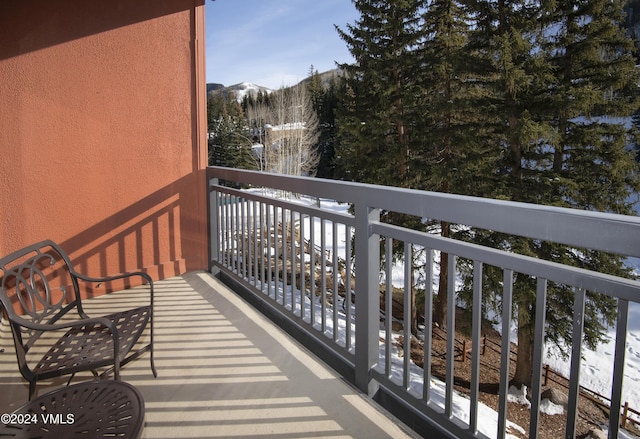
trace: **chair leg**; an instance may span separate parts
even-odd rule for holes
[[[150,362],[152,371],[154,378],[157,378],[157,372],[154,361],[153,350],[151,350],[150,355]]]
[[[36,385],[36,381],[34,380],[29,382],[29,393],[28,397],[29,401],[30,401],[35,393]]]

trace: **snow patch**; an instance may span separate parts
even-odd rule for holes
[[[550,415],[560,415],[564,414],[564,409],[562,405],[555,404],[548,399],[543,399],[540,404],[540,412]]]
[[[529,408],[531,407],[531,402],[526,398],[527,391],[527,387],[523,384],[520,389],[513,385],[509,387],[509,388],[507,397],[507,401],[523,405]]]

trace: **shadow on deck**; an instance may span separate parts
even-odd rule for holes
[[[233,437],[308,438],[315,437],[392,438],[410,437],[396,421],[377,407],[268,320],[207,272],[193,272],[156,283],[155,326],[156,330],[155,343],[158,378],[154,379],[150,371],[147,354],[122,370],[122,379],[139,388],[145,399],[146,407],[144,438],[200,438]],[[11,412],[27,401],[27,384],[19,375],[8,327],[4,323],[0,335],[0,346],[6,350],[0,354],[0,413]],[[104,296],[84,302],[89,315],[115,310],[119,306],[127,307],[138,299],[134,290],[125,296],[121,293]],[[65,381],[39,383],[37,392],[41,394],[65,383]],[[73,380],[90,379],[91,374]]]

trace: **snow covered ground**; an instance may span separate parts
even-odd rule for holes
[[[630,310],[622,402],[628,401],[631,408],[640,411],[640,304],[631,304]],[[581,386],[606,396],[610,397],[613,371],[614,343],[601,344],[594,352],[585,347],[582,351],[583,357],[580,379]],[[488,437],[496,437],[497,412],[481,404],[480,405],[478,430]],[[469,420],[469,398],[461,394],[456,394],[453,406],[454,416],[466,424]],[[548,355],[545,361],[557,372],[568,377],[570,364],[552,349],[548,348]],[[419,398],[422,392],[423,370],[411,363],[410,378],[410,391]],[[443,382],[432,378],[432,402],[444,408],[445,386]],[[392,347],[392,376],[398,383],[402,382],[403,359],[398,354],[397,348]],[[343,213],[347,213],[348,205],[322,199],[321,208]],[[341,226],[336,229],[337,235],[338,253],[343,258],[346,254],[345,228]],[[344,345],[346,336],[346,326],[344,314],[340,313],[338,321],[339,342]],[[403,286],[403,269],[394,269],[392,282],[397,286]],[[325,239],[327,248],[332,248],[334,240],[332,227],[325,227]],[[321,233],[320,220],[316,218],[314,230],[316,244],[320,242]],[[310,309],[308,297],[301,302],[299,294],[295,301],[297,309],[301,306]],[[305,218],[305,238],[310,239],[309,218]],[[327,331],[333,334],[333,318],[327,318]],[[542,409],[549,413],[559,408],[545,403]],[[310,205],[316,204],[317,200],[289,200]],[[624,439],[636,437],[621,430],[619,437]],[[608,338],[613,340],[615,336],[615,326],[608,331]],[[381,344],[380,351],[381,365],[385,356],[384,345]],[[518,399],[517,390],[508,398],[515,403]],[[509,423],[510,427],[526,435],[522,428]],[[298,294],[291,291],[291,286],[286,286],[286,294]],[[317,304],[315,311],[319,322],[320,308]],[[385,331],[381,330],[380,338],[386,337]],[[637,261],[637,270],[640,275],[640,261]]]
[[[580,384],[584,387],[603,395],[610,397],[613,373],[613,363],[615,344],[615,327],[610,327],[606,338],[610,341],[600,344],[595,351],[583,347],[582,352],[583,358],[581,366]],[[630,306],[625,359],[625,367],[624,372],[622,402],[628,402],[630,407],[640,412],[640,304],[634,302]],[[555,350],[549,347],[546,362],[556,371],[566,377],[569,377],[570,363],[562,358]]]

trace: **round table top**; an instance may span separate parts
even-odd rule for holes
[[[35,398],[11,414],[3,414],[0,429],[0,437],[31,438],[114,438],[138,438],[141,434],[144,421],[144,401],[139,391],[127,382],[109,380],[111,381],[92,381],[75,384],[59,389]]]

